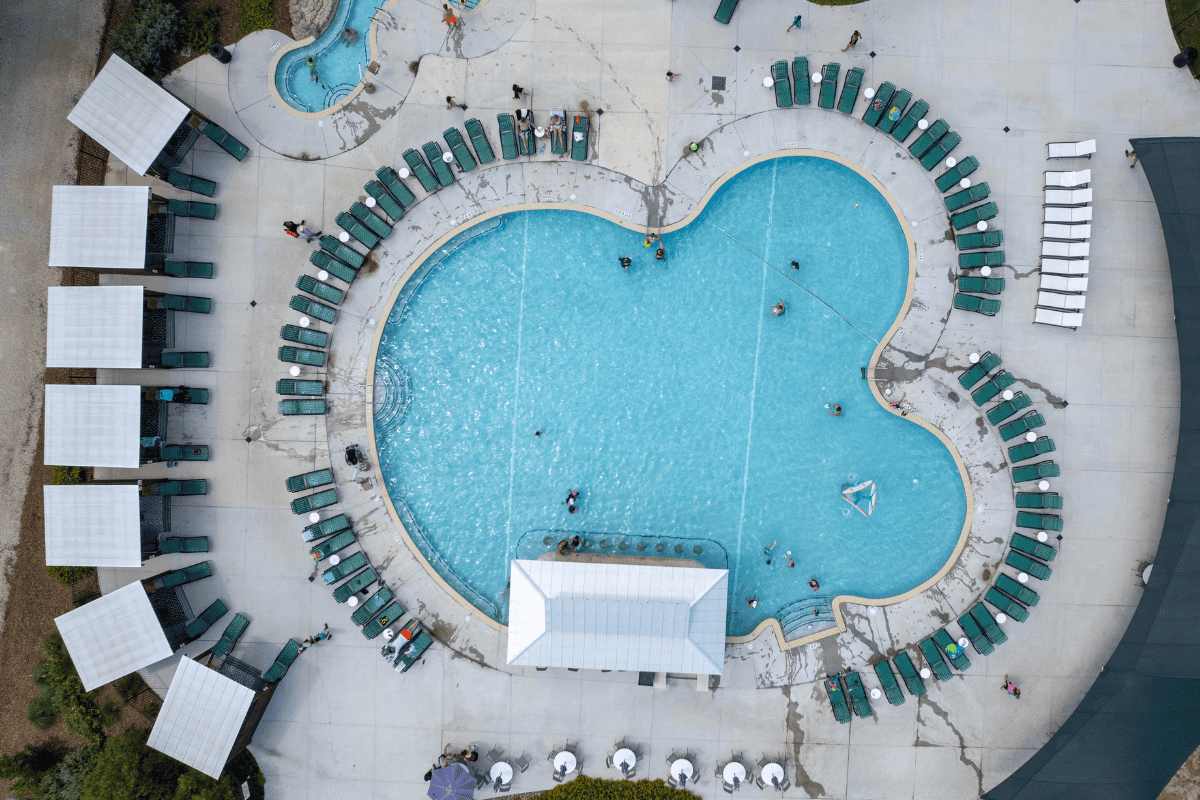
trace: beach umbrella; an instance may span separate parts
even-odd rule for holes
[[[476,786],[475,782],[464,765],[456,763],[446,767],[434,770],[431,779],[427,795],[435,800],[472,800],[474,790]]]

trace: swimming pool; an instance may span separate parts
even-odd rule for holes
[[[286,53],[277,64],[275,75],[276,87],[280,96],[291,106],[304,112],[318,112],[333,105],[349,95],[360,82],[360,68],[364,68],[370,61],[369,39],[368,35],[372,17],[385,0],[339,0],[332,19],[323,34],[308,45]],[[338,38],[347,27],[353,29],[359,38],[348,47]],[[305,60],[310,57],[315,58],[319,80],[313,81]]]
[[[781,617],[790,634],[801,635],[808,616],[828,619],[828,601],[838,594],[887,599],[916,587],[942,568],[955,550],[966,515],[966,494],[954,457],[934,434],[881,408],[860,373],[903,305],[910,267],[905,235],[885,199],[856,172],[826,159],[791,156],[753,165],[723,185],[693,222],[663,238],[668,259],[657,262],[638,234],[586,213],[546,210],[514,212],[470,228],[439,249],[401,290],[380,337],[375,382],[402,387],[376,412],[376,448],[386,489],[417,546],[448,583],[495,620],[506,620],[509,559],[547,553],[561,537],[578,533],[598,552],[685,557],[730,570],[730,635],[747,634],[769,616]],[[878,484],[878,509],[866,518],[841,498],[845,485],[866,480]],[[580,514],[569,514],[563,500],[572,488],[581,492]],[[841,417],[826,414],[826,402],[841,403]],[[782,299],[787,313],[773,317],[770,306]],[[628,252],[634,260],[627,273],[617,259]]]

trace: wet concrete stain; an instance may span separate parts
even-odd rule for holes
[[[799,712],[799,701],[792,698],[792,686],[785,686],[781,688],[781,693],[787,704],[787,711],[785,721],[786,731],[792,735],[792,756],[791,760],[794,767],[795,784],[803,788],[808,797],[823,797],[827,795],[824,785],[813,779],[807,772],[801,762],[801,749],[805,739],[805,733],[800,724],[804,716]]]

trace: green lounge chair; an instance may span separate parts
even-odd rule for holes
[[[824,679],[823,684],[827,693],[836,720],[840,723],[844,724],[849,722],[851,718],[850,710],[839,677],[834,676]]]
[[[976,405],[982,406],[986,402],[992,399],[1005,389],[1014,384],[1015,380],[1010,373],[1002,370],[987,383],[973,393],[973,399]]]
[[[176,261],[168,260],[163,263],[162,272],[171,277],[190,278],[203,278],[212,279],[214,272],[213,262]]]
[[[190,444],[177,445],[167,444],[160,447],[160,457],[165,461],[173,462],[182,461],[193,461],[200,462],[209,460],[210,454],[209,446],[203,445]]]
[[[587,160],[589,147],[589,138],[590,130],[588,117],[578,114],[574,118],[572,129],[571,159],[582,162]],[[582,134],[582,140],[577,134]]]
[[[507,113],[499,113],[497,117],[503,158],[511,160],[519,157],[519,150],[516,136],[515,121],[512,115]]]
[[[331,469],[321,469],[289,477],[286,480],[286,488],[289,493],[293,493],[334,483],[334,477]]]
[[[1008,441],[1031,430],[1045,426],[1045,419],[1038,411],[1030,411],[1015,421],[1003,425],[999,430],[1003,440]]]
[[[203,297],[167,294],[158,299],[161,307],[170,310],[182,312],[207,314],[211,312],[212,304],[211,298]]]
[[[374,569],[369,567],[354,575],[351,579],[335,589],[332,595],[337,603],[344,603],[352,596],[367,588],[379,578]]]
[[[970,662],[963,649],[954,642],[944,628],[935,632],[932,638],[942,654],[959,671],[966,671],[970,666]],[[953,648],[948,648],[952,644]]]
[[[1013,464],[1056,451],[1054,440],[1047,437],[1041,437],[1032,442],[1025,442],[1009,448],[1008,453],[1009,462]]]
[[[988,655],[994,651],[994,646],[986,636],[978,624],[968,612],[960,617],[958,621],[960,626],[978,653],[982,655]]]
[[[987,182],[983,182],[944,197],[944,203],[947,211],[955,211],[973,203],[986,199],[990,194],[990,187]]]
[[[382,586],[378,591],[356,609],[351,616],[351,620],[356,626],[361,626],[371,619],[378,612],[394,599],[392,591],[386,586]]]
[[[955,237],[958,250],[971,250],[980,248],[1000,246],[1003,242],[1003,234],[1001,229],[965,234],[960,234]]]
[[[154,590],[162,588],[174,588],[212,576],[211,562],[205,561],[165,573],[149,580]]]
[[[167,200],[167,211],[178,217],[185,218],[215,219],[217,208],[216,204],[204,202],[176,200]]]
[[[1027,408],[1032,405],[1032,400],[1022,392],[1017,392],[1012,399],[1004,402],[987,412],[987,419],[991,424],[996,425],[1021,410]]]
[[[443,152],[439,144],[434,141],[429,141],[422,146],[423,154],[428,161],[440,185],[444,187],[451,185],[454,181],[454,175],[447,162],[443,161]]]
[[[938,681],[951,680],[952,674],[943,658],[940,650],[930,637],[920,641],[918,646]]]
[[[390,166],[383,166],[376,171],[376,177],[379,181],[398,202],[406,208],[412,206],[416,201],[415,195],[409,190],[395,171]]]
[[[287,379],[282,379],[277,381],[276,388],[277,393],[281,395],[294,395],[320,397],[324,394],[324,386],[322,382],[318,381]]]
[[[861,119],[870,126],[875,127],[878,123],[896,90],[892,83],[885,81],[875,93],[873,98],[869,100],[867,109]]]
[[[222,635],[211,651],[212,656],[219,657],[227,655],[234,647],[249,624],[249,620],[241,613],[237,613],[226,628]]]
[[[487,139],[484,127],[476,117],[465,122],[465,129],[477,156],[480,165],[490,164],[496,159]]]
[[[915,158],[919,159],[932,149],[938,140],[949,131],[949,124],[943,119],[939,118],[922,133],[909,147],[910,154]]]
[[[172,480],[149,484],[149,494],[153,496],[202,496],[208,494],[207,480],[192,480]]]
[[[450,127],[443,132],[443,137],[457,161],[459,168],[464,172],[469,172],[475,169],[478,165],[466,144],[458,128]]]
[[[208,403],[210,398],[209,390],[201,388],[192,388],[182,386],[178,387],[143,387],[143,395],[146,399],[169,403],[192,404],[200,405]]]
[[[185,352],[173,351],[164,351],[161,355],[161,367],[166,368],[206,368],[210,366],[210,354],[206,351],[189,351]]]
[[[404,214],[404,208],[401,203],[396,200],[378,180],[371,180],[364,185],[364,189],[370,197],[374,198],[378,207],[394,222],[402,218]]]
[[[283,416],[324,415],[327,411],[327,405],[325,399],[300,400],[289,399],[278,401],[278,412]]]
[[[829,62],[823,69],[823,74],[818,102],[820,107],[824,109],[833,109],[834,107],[837,85],[837,81],[840,71],[840,64],[833,62]]]
[[[403,616],[404,608],[399,602],[393,601],[381,611],[377,617],[362,627],[362,632],[365,638],[371,640],[379,636],[385,628]]]
[[[998,205],[994,202],[988,202],[951,216],[952,227],[957,230],[976,225],[978,222],[994,218],[998,213]]]
[[[887,134],[891,134],[894,128],[902,118],[906,107],[911,98],[911,92],[906,89],[901,89],[893,95],[890,102],[884,107],[886,109],[876,125],[877,129]]]
[[[239,161],[243,161],[249,153],[248,148],[243,144],[217,125],[210,122],[201,127],[201,132],[217,144],[228,153],[234,156]]]
[[[847,671],[844,676],[844,680],[854,713],[861,718],[869,718],[872,714],[870,705],[860,677],[856,672]]]
[[[713,18],[721,24],[728,24],[738,4],[739,0],[721,0],[717,10]]]
[[[1021,604],[991,586],[985,594],[985,600],[1000,612],[1019,622],[1025,622],[1028,618],[1028,610]]]
[[[991,316],[997,314],[1001,307],[1001,301],[996,299],[987,299],[959,293],[954,296],[954,307],[960,309]]]
[[[1005,573],[999,573],[997,577],[995,586],[1003,592],[1028,607],[1035,607],[1039,601],[1039,595],[1033,590],[1020,583]]]
[[[794,87],[794,101],[796,105],[807,105],[811,103],[810,85],[810,76],[807,57],[794,57],[792,64],[792,74]]]
[[[332,488],[292,500],[290,505],[293,514],[300,515],[307,514],[315,510],[329,506],[338,502],[337,490]]]
[[[321,367],[325,365],[326,354],[322,351],[286,346],[281,346],[277,352],[280,362],[302,364],[308,366]]]
[[[337,311],[331,307],[316,302],[302,295],[293,295],[289,301],[289,306],[302,314],[330,323],[336,322]]]
[[[963,269],[970,269],[985,267],[1002,266],[1005,262],[1005,251],[1001,250],[993,251],[979,251],[959,254],[959,267]]]
[[[872,666],[882,686],[889,704],[897,706],[902,704],[906,701],[889,663],[886,659],[877,662]]]
[[[912,132],[919,122],[929,110],[929,104],[923,100],[919,100],[910,106],[905,114],[895,125],[891,131],[891,135],[895,141],[902,143]]]
[[[325,347],[328,342],[328,334],[307,328],[303,328],[293,325],[283,325],[280,334],[283,340],[319,347]]]
[[[351,215],[345,212],[340,212],[335,219],[336,223],[341,227],[352,237],[369,249],[373,248],[380,240],[378,236]]]
[[[402,673],[407,672],[423,655],[428,648],[433,644],[434,640],[427,631],[422,629],[396,657],[396,669]],[[735,6],[738,0],[732,0]],[[723,2],[730,2],[730,0],[723,0]]]
[[[298,656],[300,651],[300,643],[292,638],[283,648],[272,665],[263,676],[263,680],[268,683],[275,683],[282,679],[290,666]]]
[[[434,192],[440,187],[433,173],[417,151],[411,148],[403,153],[402,157],[426,192]]]
[[[854,67],[849,70],[844,81],[841,95],[837,107],[839,111],[848,115],[852,114],[859,93],[864,72],[862,68]]]
[[[329,557],[339,551],[349,546],[355,542],[355,537],[352,531],[347,530],[327,539],[323,542],[310,549],[310,556],[312,556],[314,561],[321,561]]]
[[[1054,547],[1019,533],[1014,533],[1010,540],[1010,546],[1015,550],[1045,562],[1051,562],[1055,560],[1057,552]],[[1026,516],[1043,516],[1028,514]],[[1032,526],[1019,526],[1023,528]]]
[[[194,537],[165,537],[159,541],[159,554],[183,554],[202,553],[210,551],[210,542],[208,536],[198,536]]]
[[[1020,509],[1050,509],[1061,510],[1063,506],[1061,497],[1058,493],[1050,492],[1044,493],[1017,493],[1016,498],[1016,507]]]
[[[308,526],[302,531],[303,541],[311,542],[342,531],[351,529],[350,521],[345,514],[340,514],[333,517],[323,520]]]
[[[969,156],[950,168],[935,180],[936,187],[944,193],[949,191],[958,185],[960,181],[978,169],[980,162],[973,156]]]
[[[988,351],[982,355],[977,363],[973,365],[960,376],[959,381],[962,388],[969,391],[991,372],[1002,364],[1001,356]]]
[[[788,71],[787,61],[781,60],[774,63],[771,70],[771,76],[773,80],[777,108],[791,108],[794,102]]]
[[[210,197],[214,196],[217,185],[214,181],[204,179],[174,170],[171,170],[168,175],[168,183],[177,188]]]
[[[923,696],[926,692],[926,688],[920,675],[906,652],[901,652],[896,655],[893,660],[910,694],[915,697]]]
[[[1003,278],[988,278],[973,276],[962,276],[957,279],[959,292],[977,292],[987,294],[1000,294],[1004,291],[1005,282]]]
[[[380,217],[374,214],[362,203],[356,202],[351,205],[350,210],[350,214],[375,234],[381,240],[386,239],[392,232],[392,226]]]
[[[309,259],[311,264],[337,278],[348,285],[352,283],[357,276],[357,270],[332,257],[329,253],[322,250],[315,250],[310,253]]]
[[[1012,475],[1014,483],[1018,483],[1039,480],[1044,478],[1059,477],[1060,473],[1059,465],[1052,461],[1044,461],[1034,465],[1018,467],[1013,468]]]
[[[188,641],[193,641],[201,636],[218,620],[229,610],[221,600],[217,599],[196,618],[187,623],[184,629],[184,635]]]
[[[358,570],[367,565],[367,559],[364,553],[359,551],[342,560],[339,564],[326,569],[322,574],[323,584],[332,585]]]
[[[991,614],[982,602],[977,602],[970,610],[971,617],[976,621],[987,637],[995,645],[1000,645],[1007,641],[1007,635],[1000,628]]]
[[[295,287],[319,299],[339,305],[345,299],[345,292],[321,282],[317,281],[314,277],[307,275],[300,275]]]
[[[355,270],[361,269],[365,262],[365,257],[352,248],[330,235],[325,235],[320,238],[319,242],[321,249]]]
[[[955,132],[950,132],[945,135],[930,149],[920,158],[920,163],[928,172],[935,167],[953,151],[961,142],[961,136]]]
[[[1009,549],[1006,554],[1004,563],[1039,580],[1048,580],[1052,573],[1052,568],[1039,561],[1035,561],[1027,555],[1016,550]]]

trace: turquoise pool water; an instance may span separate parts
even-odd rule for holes
[[[331,106],[348,95],[360,83],[360,69],[369,64],[369,48],[368,33],[372,16],[385,0],[340,0],[329,25],[322,35],[310,44],[287,53],[277,65],[275,77],[276,86],[282,98],[291,106],[301,111],[312,112],[320,111]],[[352,28],[358,35],[358,41],[348,47],[339,40],[340,33],[347,28]],[[310,68],[305,63],[308,57],[315,58],[319,80],[312,81]]]
[[[952,455],[933,434],[880,408],[860,373],[902,306],[909,271],[905,237],[883,196],[854,172],[822,158],[783,158],[756,165],[726,183],[692,224],[663,238],[668,260],[657,262],[640,235],[588,214],[566,211],[522,211],[472,227],[437,252],[402,291],[385,324],[376,365],[376,384],[390,387],[376,414],[376,444],[386,488],[419,546],[447,581],[496,620],[506,619],[509,559],[543,554],[564,536],[580,533],[595,551],[685,557],[730,570],[730,634],[745,634],[770,615],[800,636],[809,616],[828,619],[828,601],[838,593],[878,598],[900,594],[932,576],[950,557],[965,519],[965,491]],[[878,484],[878,510],[866,518],[840,497],[844,485],[870,479]],[[570,515],[563,501],[571,488],[581,491],[580,514]],[[843,405],[840,418],[825,413],[827,401]],[[772,317],[771,304],[784,300],[787,313]],[[629,252],[634,262],[627,273],[617,259]]]

